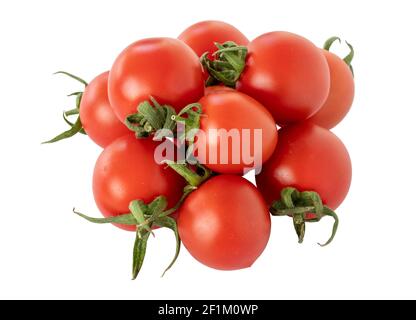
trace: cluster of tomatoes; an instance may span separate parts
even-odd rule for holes
[[[55,142],[80,133],[86,134],[96,143],[104,148],[96,163],[93,175],[93,192],[96,203],[104,218],[93,218],[78,212],[74,212],[93,223],[111,223],[122,229],[135,232],[136,236],[133,252],[133,279],[137,276],[143,263],[148,239],[159,226],[173,230],[177,240],[176,254],[168,270],[177,258],[182,242],[194,258],[210,267],[227,271],[250,267],[266,248],[271,229],[271,215],[292,217],[298,238],[302,243],[306,222],[316,222],[327,215],[335,219],[333,232],[326,244],[332,241],[338,225],[338,218],[334,211],[347,195],[351,180],[351,162],[345,146],[329,129],[338,124],[350,109],[355,92],[352,67],[353,49],[343,60],[328,50],[337,37],[329,38],[322,50],[303,37],[289,32],[269,32],[250,41],[235,27],[220,21],[204,21],[188,27],[178,38],[149,38],[135,42],[120,53],[109,71],[101,74],[89,83],[69,73],[61,72],[85,84],[84,92],[75,92],[77,107],[64,113],[64,119],[71,128],[48,142]],[[248,129],[247,139],[221,145],[219,135],[212,134],[221,130],[238,132],[243,136]],[[256,170],[256,187],[242,176],[250,169]],[[229,156],[219,161],[210,161],[214,153]],[[156,155],[164,153],[164,161],[158,161]],[[236,149],[248,149],[249,157]],[[185,149],[185,158],[179,155],[178,149]],[[79,115],[74,123],[69,117]],[[203,139],[203,146],[195,147]],[[255,137],[256,129],[261,134]]]

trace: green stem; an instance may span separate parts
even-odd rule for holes
[[[331,243],[335,236],[339,225],[339,219],[337,215],[334,211],[329,208],[325,206],[324,209],[324,215],[327,216],[332,217],[334,220],[331,237],[328,239],[326,243],[323,244],[317,243],[322,247],[326,246]]]
[[[82,130],[82,126],[79,116],[77,120],[74,124],[71,129],[68,130],[58,135],[52,139],[44,142],[41,143],[43,144],[47,144],[52,143],[65,139],[69,138],[73,136]]]
[[[351,71],[354,76],[354,71],[351,63],[354,57],[354,49],[352,45],[346,41],[345,42],[349,48],[350,52],[349,53],[346,57],[343,58],[343,61],[347,64]],[[330,51],[330,49],[335,41],[337,41],[340,43],[341,43],[341,39],[338,37],[335,36],[330,38],[324,43],[323,49],[327,51]]]
[[[130,202],[129,208],[131,212],[129,213],[113,217],[103,218],[93,218],[73,210],[77,215],[93,223],[101,224],[110,223],[116,223],[137,226],[136,235],[133,251],[132,280],[136,279],[143,265],[147,249],[147,244],[150,234],[152,234],[152,226],[154,225],[170,229],[175,233],[176,247],[174,257],[164,272],[162,276],[173,266],[177,259],[180,252],[181,242],[176,221],[169,215],[176,211],[189,194],[196,189],[196,187],[188,186],[184,188],[184,192],[180,200],[173,208],[166,210],[167,206],[167,199],[163,196],[156,197],[151,203],[147,204],[140,200],[135,200]]]
[[[125,120],[125,124],[130,130],[135,132],[137,138],[144,138],[154,134],[157,139],[162,137],[157,135],[167,130],[172,133],[177,127],[177,121],[183,121],[186,125],[186,130],[190,130],[195,128],[199,128],[199,121],[201,110],[201,105],[198,103],[193,103],[186,106],[177,114],[174,108],[168,105],[161,105],[152,97],[150,97],[150,101],[145,101],[139,104],[136,113],[128,115]],[[182,115],[186,115],[186,117],[182,117]]]
[[[193,187],[197,187],[199,186],[206,180],[210,177],[212,172],[207,168],[201,165],[197,166],[203,171],[202,175],[200,175],[191,169],[190,169],[188,164],[182,164],[176,163],[172,161],[167,161],[166,163],[175,171],[180,175]]]
[[[75,95],[76,99],[75,103],[76,107],[70,110],[63,112],[63,116],[64,120],[71,128],[67,131],[63,132],[52,139],[44,142],[41,144],[53,143],[65,139],[69,138],[77,134],[77,133],[86,134],[82,124],[79,116],[78,117],[75,123],[70,122],[67,117],[75,115],[79,115],[79,112],[80,107],[83,94],[82,90],[72,93],[67,96],[71,97]],[[59,71],[54,74],[62,74],[76,80],[81,83],[86,87],[88,84],[86,81],[70,73],[63,71]]]
[[[130,202],[129,207],[130,212],[131,212],[136,219],[138,224],[139,225],[143,227],[144,229],[150,233],[152,232],[151,229],[145,220],[145,213],[147,213],[148,206],[143,203],[145,202],[137,200],[135,200]],[[140,233],[137,234],[140,235]],[[138,230],[140,229],[139,227]]]
[[[350,50],[350,52],[347,56],[343,58],[344,62],[348,65],[353,75],[354,75],[354,70],[351,63],[354,57],[354,49],[352,45],[346,41],[346,43]]]
[[[78,115],[79,113],[79,109],[77,108],[75,108],[64,112],[65,116],[69,117],[67,116]]]
[[[310,212],[314,210],[316,208],[312,206],[308,206],[306,207],[298,207],[283,209],[275,210],[273,207],[270,209],[272,213],[272,215],[277,216],[290,216],[298,214],[305,214]]]
[[[161,227],[164,227],[172,230],[175,234],[176,246],[175,254],[172,260],[168,266],[164,271],[162,275],[162,278],[168,270],[173,266],[176,261],[178,257],[180,252],[181,242],[180,238],[176,221],[173,218],[169,217],[159,218],[158,220],[155,224]]]
[[[92,223],[99,224],[115,223],[127,225],[137,225],[137,221],[135,217],[130,213],[112,217],[102,218],[94,218],[81,213],[76,211],[74,207],[73,212],[79,216]]]
[[[181,199],[178,202],[174,207],[161,213],[159,217],[162,218],[170,215],[178,210],[188,195],[197,189],[197,187],[189,185],[187,185],[184,189]]]
[[[324,44],[323,49],[327,51],[330,51],[330,49],[334,42],[337,41],[340,43],[341,43],[341,39],[339,37],[335,36],[333,36],[326,40]]]
[[[298,237],[298,242],[299,244],[303,243],[304,238],[305,234],[306,225],[305,221],[301,220],[298,220],[294,218],[293,221],[295,230]]]
[[[136,237],[133,249],[133,257],[132,276],[132,280],[136,279],[143,265],[144,260],[147,248],[147,242],[149,238],[150,234],[151,233],[143,233],[142,235],[142,231],[138,229],[136,233]]]
[[[63,71],[59,71],[54,73],[55,75],[60,74],[65,75],[83,84],[85,87],[89,85],[88,84],[86,81],[79,77],[67,72]]]
[[[215,43],[218,49],[214,54],[215,59],[211,60],[208,52],[203,54],[200,59],[204,68],[210,76],[206,83],[207,86],[215,84],[219,82],[227,86],[234,88],[244,69],[248,50],[246,46],[240,46],[230,41],[221,44],[219,43]]]
[[[336,234],[339,223],[339,219],[335,212],[323,204],[318,193],[311,191],[307,191],[299,192],[296,188],[288,187],[283,189],[282,188],[280,200],[273,203],[270,209],[271,214],[275,216],[288,216],[292,218],[295,230],[298,236],[299,243],[302,243],[304,238],[306,226],[306,222],[319,222],[323,217],[328,216],[333,218],[334,220],[331,236],[326,243],[320,246],[326,246],[332,242]],[[308,218],[309,214],[314,214],[314,218]]]

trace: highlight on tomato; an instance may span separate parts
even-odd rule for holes
[[[78,133],[87,134],[98,146],[105,147],[116,139],[129,133],[128,128],[116,117],[108,99],[108,78],[109,72],[105,72],[99,75],[88,84],[86,81],[69,73],[60,71],[56,74],[63,74],[76,80],[84,86],[84,91],[79,91],[69,94],[76,97],[76,104],[75,108],[64,112],[63,117],[65,121],[71,128],[45,143],[53,143],[73,136]],[[78,116],[74,123],[67,118],[72,116]]]
[[[270,111],[278,125],[282,126],[305,120],[317,112],[326,100],[328,96],[330,84],[330,74],[328,64],[322,51],[308,40],[296,34],[281,31],[263,34],[249,43],[247,47],[229,42],[217,45],[216,60],[212,61],[207,58],[202,59],[204,67],[211,76],[222,83],[249,95],[261,103]]]
[[[178,39],[166,38],[149,38],[135,42],[126,48],[117,58],[110,71],[108,92],[110,102],[120,121],[124,122],[129,115],[136,113],[140,103],[152,97],[162,104],[168,104],[178,111],[190,103],[198,101],[204,95],[204,83],[203,72],[197,55],[184,43]]]
[[[288,215],[293,217],[300,242],[302,242],[305,231],[305,222],[317,222],[324,216],[332,216],[335,220],[333,234],[326,244],[331,242],[335,234],[338,223],[338,218],[334,212],[346,197],[350,186],[352,174],[351,161],[347,150],[341,140],[334,134],[328,130],[309,122],[299,124],[279,129],[279,143],[273,155],[263,167],[262,172],[256,176],[257,186],[265,198],[267,203],[272,209],[272,214],[279,215]]]
[[[351,44],[347,42],[346,43],[350,50],[350,53],[342,59],[330,51],[332,44],[336,41],[342,42],[339,37],[331,37],[325,42],[323,52],[327,60],[330,72],[330,91],[327,99],[318,112],[310,118],[310,121],[328,129],[332,128],[342,121],[349,111],[352,105],[354,98],[354,93],[355,89],[353,69],[351,63],[354,56],[354,50]]]
[[[255,186],[242,177],[233,175],[218,175],[206,181],[186,199],[179,210],[178,227],[180,237],[184,245],[193,257],[208,267],[224,270],[235,270],[250,267],[264,251],[269,239],[271,227],[270,215],[265,201]]]

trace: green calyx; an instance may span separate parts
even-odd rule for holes
[[[128,128],[135,132],[137,138],[145,138],[154,135],[154,139],[159,140],[165,137],[176,138],[180,145],[186,145],[186,160],[193,156],[193,144],[197,133],[200,127],[200,119],[203,115],[200,103],[193,103],[186,106],[177,114],[175,109],[168,105],[161,105],[152,96],[149,101],[144,101],[138,106],[137,113],[128,116],[125,121]],[[198,163],[193,167],[186,161],[181,162],[169,161],[164,162],[184,178],[190,186],[197,187],[211,176],[211,171],[207,168]]]
[[[331,237],[323,244],[318,244],[321,246],[325,246],[331,243],[335,236],[338,227],[339,221],[338,217],[335,212],[323,204],[319,194],[313,191],[307,191],[299,192],[296,188],[288,187],[281,190],[281,199],[273,203],[270,209],[272,215],[277,216],[288,216],[292,217],[295,229],[298,236],[299,243],[302,243],[304,238],[306,226],[306,222],[319,222],[323,217],[328,216],[333,218],[334,222]]]
[[[201,114],[201,105],[197,103],[190,104],[185,107],[177,114],[174,108],[168,105],[160,105],[155,98],[150,97],[150,101],[145,101],[139,104],[136,113],[130,115],[125,119],[125,123],[128,128],[135,133],[137,138],[144,138],[154,134],[156,138],[161,138],[166,135],[166,132],[174,133],[176,131],[178,122],[183,122],[186,130],[181,138],[185,139],[185,136],[194,129],[199,129],[200,118]]]
[[[178,209],[182,203],[191,192],[196,189],[187,185],[181,198],[173,208],[167,210],[167,199],[163,196],[156,197],[151,203],[147,204],[140,200],[131,201],[129,207],[130,212],[117,216],[105,218],[93,218],[74,210],[74,213],[90,222],[98,224],[105,224],[112,223],[136,226],[136,236],[133,251],[132,280],[136,279],[142,267],[146,252],[148,239],[150,235],[154,235],[152,231],[152,226],[164,227],[173,230],[176,241],[176,248],[174,258],[165,270],[162,276],[173,266],[177,259],[180,252],[181,243],[176,222],[170,215]]]
[[[79,115],[80,105],[83,94],[82,90],[77,92],[73,92],[67,96],[70,97],[74,96],[76,98],[75,103],[75,108],[63,112],[63,118],[67,125],[69,125],[70,129],[63,132],[50,140],[43,142],[43,144],[47,144],[56,142],[65,139],[69,138],[77,134],[77,133],[86,134],[85,130],[83,128]],[[85,88],[88,84],[86,81],[72,74],[63,71],[59,71],[54,74],[62,74],[67,76],[81,83]],[[67,118],[71,116],[77,116],[76,122],[72,122]]]
[[[213,53],[214,60],[211,60],[208,52],[204,53],[200,59],[204,69],[208,72],[209,76],[205,86],[210,86],[222,83],[229,87],[235,88],[237,82],[245,67],[245,62],[247,55],[247,47],[238,45],[231,41],[229,41],[222,44],[218,43],[215,43],[218,49],[215,53]]]
[[[137,138],[144,138],[156,133],[158,130],[165,129],[172,131],[175,129],[176,125],[175,121],[171,117],[176,114],[175,110],[171,106],[165,105],[161,105],[152,97],[150,97],[150,101],[145,101],[140,103],[137,109],[137,113],[129,115],[125,120],[126,126],[135,133]]]
[[[348,55],[343,58],[343,61],[347,64],[351,71],[354,77],[354,71],[351,63],[354,57],[354,49],[352,45],[346,41],[345,41],[350,51]],[[330,49],[334,42],[339,41],[337,42],[341,43],[341,39],[338,37],[335,36],[330,38],[324,43],[323,49],[327,51],[330,51]]]
[[[198,103],[193,103],[185,106],[178,114],[172,106],[160,104],[155,98],[150,97],[150,100],[140,103],[137,109],[137,113],[127,116],[125,122],[126,126],[135,133],[137,138],[146,138],[153,135],[155,140],[160,140],[164,138],[176,138],[180,145],[185,145],[187,157],[192,155],[193,145],[195,137],[200,127],[200,119],[202,115],[202,106]],[[185,196],[194,190],[211,176],[212,172],[207,168],[196,162],[196,166],[192,166],[186,161],[179,162],[171,161],[164,161],[167,165],[186,180],[188,184],[184,192]],[[161,223],[168,223],[166,220]],[[153,223],[158,224],[158,220]]]

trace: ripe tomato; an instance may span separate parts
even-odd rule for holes
[[[311,123],[304,123],[279,129],[279,144],[271,158],[263,167],[262,171],[256,178],[257,185],[269,205],[275,200],[279,200],[281,190],[286,187],[293,187],[301,191],[314,191],[319,193],[324,204],[334,210],[340,205],[346,196],[350,187],[352,171],[350,158],[347,150],[341,140],[328,130]]]
[[[197,136],[196,158],[210,169],[216,172],[230,174],[243,174],[245,170],[261,166],[272,155],[277,143],[277,129],[270,113],[262,105],[252,98],[242,93],[229,89],[211,92],[200,100],[203,115],[200,120],[200,131]],[[257,136],[255,130],[261,134]]]
[[[226,91],[232,91],[234,92],[235,90],[229,87],[221,85],[214,85],[216,86],[211,86],[205,87],[205,92],[204,94],[205,96],[210,94],[215,93]]]
[[[93,191],[95,200],[98,207],[105,217],[115,216],[129,212],[129,203],[133,200],[142,200],[146,203],[151,202],[156,197],[160,195],[166,196],[169,208],[174,206],[179,200],[182,195],[185,184],[183,179],[171,169],[159,164],[154,161],[154,151],[159,144],[150,139],[137,139],[132,135],[127,135],[116,140],[104,149],[96,163],[93,176]],[[137,227],[133,226],[116,225],[124,230],[135,231]]]
[[[264,105],[272,114],[277,124],[281,126],[307,119],[319,110],[328,96],[330,83],[329,69],[324,55],[321,50],[308,40],[298,35],[286,32],[271,32],[260,36],[249,43],[245,69],[236,84],[237,90],[246,93]]]
[[[179,211],[178,225],[179,233],[183,243],[193,257],[209,267],[224,270],[232,270],[250,267],[263,251],[267,244],[270,235],[271,223],[267,205],[258,190],[249,182],[242,177],[230,175],[220,175],[212,178],[201,185],[199,189],[190,194],[181,207]]]
[[[130,133],[126,126],[116,117],[108,99],[108,80],[109,72],[104,72],[91,81],[86,88],[81,99],[80,112],[80,117],[83,127],[87,134],[94,142],[102,147],[105,147],[117,138]]]
[[[110,72],[109,83],[109,96],[110,102],[118,118],[122,121],[129,115],[137,112],[138,105],[152,96],[161,104],[169,104],[179,111],[188,104],[198,101],[204,93],[204,84],[203,71],[198,58],[192,50],[182,42],[176,39],[166,38],[150,38],[135,42],[125,49],[117,58]]]
[[[354,98],[354,80],[353,75],[348,65],[343,60],[333,53],[326,50],[323,50],[325,56],[327,60],[330,72],[330,89],[328,97],[326,101],[319,111],[309,119],[313,122],[328,129],[335,127],[346,115],[350,109]]]
[[[209,52],[209,57],[212,57],[212,53],[218,50],[214,43],[216,42],[221,43],[228,41],[232,41],[239,45],[247,45],[249,41],[240,31],[230,24],[220,21],[202,21],[191,26],[181,33],[178,38],[192,48],[199,57],[206,52]]]

